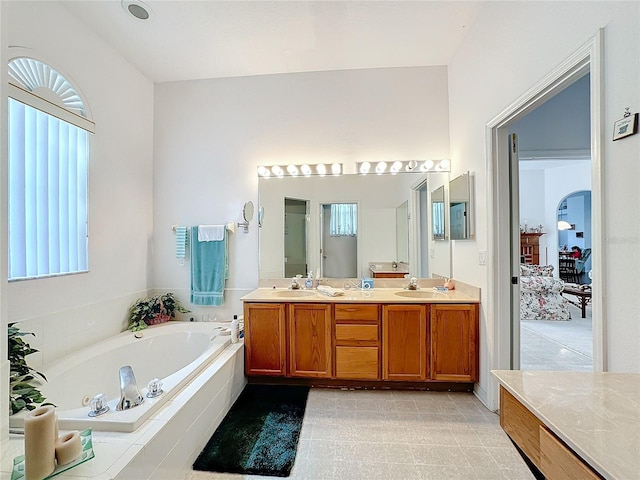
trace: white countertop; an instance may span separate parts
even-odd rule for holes
[[[345,295],[335,296],[327,296],[314,289],[307,290],[303,289],[297,290],[292,290],[285,288],[258,288],[239,299],[246,302],[273,302],[356,303],[480,303],[479,294],[474,296],[473,292],[458,290],[443,292],[436,291],[432,288],[421,288],[415,291],[405,290],[401,288],[376,288],[368,290],[355,289],[343,290]]]
[[[627,373],[503,371],[491,371],[501,384],[586,462],[607,479],[632,480],[640,479],[640,374]]]

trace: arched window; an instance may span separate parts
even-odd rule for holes
[[[88,181],[89,134],[95,132],[94,124],[87,116],[85,106],[73,86],[58,72],[47,64],[31,58],[20,57],[11,60],[8,67],[9,79],[8,120],[9,184],[9,280],[15,280],[88,271],[87,185]]]

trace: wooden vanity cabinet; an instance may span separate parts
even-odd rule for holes
[[[479,378],[478,357],[478,306],[473,304],[469,305],[451,304],[431,304],[430,309],[431,357],[431,379],[439,381],[466,382],[478,382]]]
[[[291,377],[324,378],[331,378],[331,304],[290,303],[288,307],[289,372]]]
[[[245,375],[286,376],[286,342],[285,319],[285,305],[277,303],[245,303],[244,307],[245,329]]]
[[[345,379],[380,380],[380,329],[379,304],[336,304],[334,316],[335,320],[335,379]]]
[[[400,304],[396,305],[383,305],[383,380],[406,381],[424,381],[429,377],[428,366],[428,359],[429,351],[428,347],[427,326],[428,321],[426,305],[418,304]]]

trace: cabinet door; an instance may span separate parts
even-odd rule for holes
[[[284,376],[286,372],[285,325],[285,312],[284,305],[271,303],[257,304],[245,303],[244,309],[245,325],[245,375],[271,375]]]
[[[299,303],[289,305],[289,349],[290,359],[289,372],[291,376],[300,377],[331,377],[331,304],[311,304]]]
[[[428,352],[427,347],[427,317],[425,305],[384,305],[383,310],[383,380],[421,381],[428,377],[427,368],[428,364],[427,359]]]
[[[433,304],[431,308],[431,374],[432,380],[478,382],[478,335],[477,304],[467,305]]]

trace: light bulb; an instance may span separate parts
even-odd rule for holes
[[[417,162],[416,160],[412,160],[408,162],[405,168],[407,172],[413,171],[417,166]]]
[[[428,160],[424,162],[421,167],[421,171],[428,171],[432,169],[434,165],[434,163],[432,160]]]
[[[391,173],[394,174],[398,173],[402,168],[402,162],[398,161],[395,161],[392,165],[390,171],[391,169]]]
[[[301,170],[302,174],[308,177],[310,176],[312,171],[310,166],[306,164],[304,164],[301,166]]]
[[[257,171],[259,176],[264,176],[262,177],[269,176],[269,171],[266,167],[261,165],[262,166],[259,166]]]
[[[360,168],[360,173],[364,175],[365,175],[370,171],[370,167],[371,167],[370,163],[365,161],[366,162],[361,163]]]
[[[445,159],[440,161],[440,167],[442,170],[446,170],[449,169],[450,163],[451,162],[447,159]]]
[[[376,169],[375,169],[377,174],[381,174],[385,172],[387,166],[386,162],[380,162],[376,165]]]
[[[331,167],[331,172],[332,170],[333,175],[340,175],[341,171],[341,165],[338,163],[333,163]]]
[[[326,166],[323,164],[319,164],[316,166],[316,170],[319,175],[324,176],[326,173]]]
[[[288,164],[287,170],[291,176],[296,176],[298,175],[298,169],[295,165],[291,164],[289,166]]]

